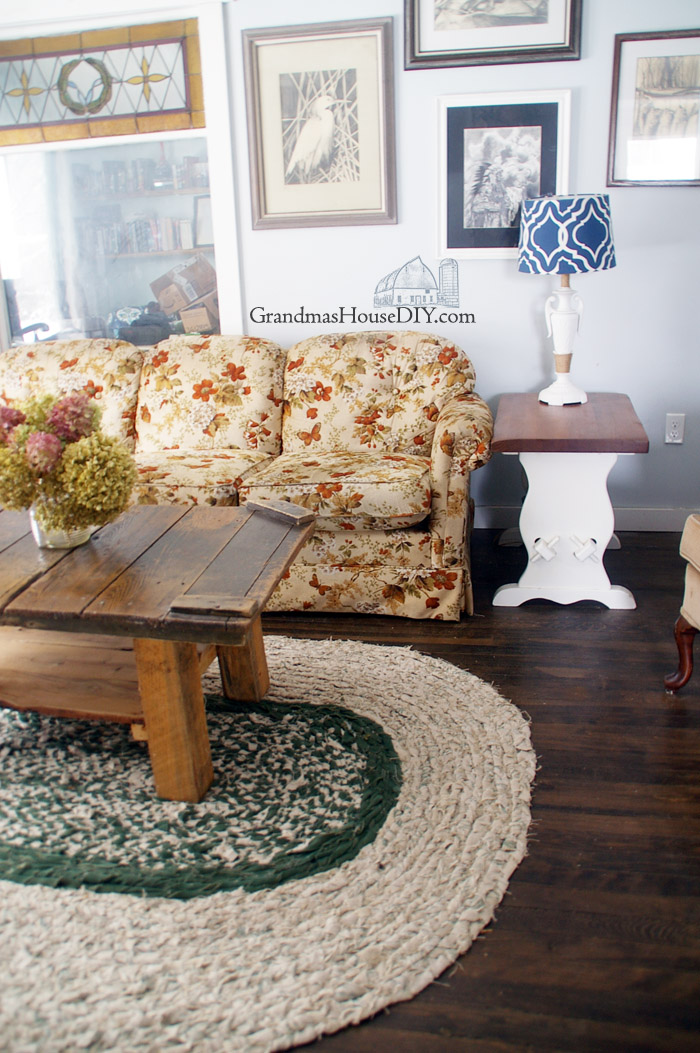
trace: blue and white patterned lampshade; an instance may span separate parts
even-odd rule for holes
[[[555,196],[524,200],[522,204],[518,270],[527,273],[550,273],[567,274],[613,268],[616,264],[610,212],[609,196],[605,194]]]

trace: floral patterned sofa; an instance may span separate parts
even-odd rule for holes
[[[488,405],[474,392],[475,372],[466,354],[445,339],[416,332],[361,332],[311,337],[287,351],[281,456],[251,470],[239,485],[239,500],[277,498],[300,504],[317,512],[317,528],[271,599],[270,610],[305,609],[388,614],[420,618],[459,619],[462,610],[473,611],[468,541],[471,523],[470,473],[489,460],[493,420]]]
[[[373,332],[311,337],[286,351],[271,341],[241,336],[174,336],[145,351],[119,340],[83,340],[22,346],[0,356],[0,389],[9,400],[48,390],[89,389],[103,406],[103,430],[120,436],[132,451],[140,474],[134,497],[140,503],[188,503],[233,504],[253,499],[284,499],[314,510],[318,527],[273,596],[268,609],[361,612],[457,620],[463,611],[473,612],[469,549],[472,506],[469,494],[470,473],[488,461],[493,421],[487,404],[474,391],[474,370],[465,352],[442,338],[415,332]]]
[[[135,499],[142,503],[181,503],[238,504],[238,485],[251,469],[263,465],[281,453],[281,427],[285,352],[275,343],[257,338],[217,336],[172,336],[145,352],[136,415],[135,455],[139,476]]]

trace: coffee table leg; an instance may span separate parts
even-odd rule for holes
[[[223,692],[226,697],[247,701],[259,701],[268,691],[270,682],[264,647],[261,618],[252,619],[246,631],[243,643],[238,646],[218,646],[217,651],[222,683]]]
[[[213,779],[213,773],[196,644],[150,639],[134,639],[134,646],[140,695],[144,714],[149,751],[157,794],[166,799],[197,802],[203,798]]]

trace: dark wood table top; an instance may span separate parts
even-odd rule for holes
[[[73,550],[38,549],[31,534],[27,513],[0,512],[0,624],[86,633],[225,644],[239,640],[251,620],[259,614],[284,573],[315,526],[313,522],[298,521],[283,518],[248,507],[136,506],[94,534],[89,542]]]
[[[504,453],[539,452],[570,452],[585,453],[602,452],[625,453],[647,453],[649,448],[649,440],[628,396],[614,393],[589,393],[587,403],[557,407],[541,403],[535,393],[503,394],[499,401],[491,450]]]

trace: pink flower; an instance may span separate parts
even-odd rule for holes
[[[34,432],[27,439],[25,449],[27,460],[30,466],[42,474],[48,473],[56,466],[62,454],[62,445],[60,440],[56,435],[45,432]]]
[[[10,406],[4,405],[0,405],[0,441],[6,438],[11,430],[16,426],[25,422],[26,418],[25,414],[21,411]]]
[[[65,396],[55,403],[47,417],[47,425],[51,427],[58,436],[69,443],[91,434],[94,428],[94,405],[87,394],[83,392],[76,392]]]

